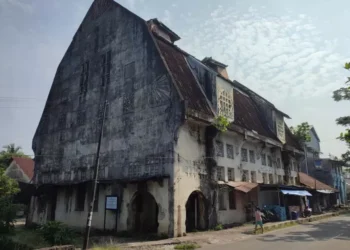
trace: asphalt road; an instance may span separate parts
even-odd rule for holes
[[[343,215],[319,222],[307,224],[270,232],[260,235],[248,237],[246,239],[225,245],[208,245],[200,249],[205,250],[230,250],[234,249],[245,250],[267,250],[265,249],[273,250],[294,249],[301,250],[305,249],[310,250],[327,250],[331,249],[338,250],[350,250],[350,215]]]

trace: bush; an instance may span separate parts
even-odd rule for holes
[[[22,244],[15,242],[11,239],[7,237],[3,236],[0,236],[0,242],[1,250],[32,250],[34,249],[24,244]]]
[[[5,196],[0,198],[0,234],[3,233],[9,233],[13,230],[14,226],[14,223],[17,216],[17,212],[20,208],[20,205],[14,204],[12,203],[12,199],[9,197]]]
[[[45,241],[53,246],[58,245],[64,245],[72,243],[75,234],[73,230],[69,229],[67,226],[60,222],[54,221],[50,221],[45,224],[39,228],[39,231]]]
[[[223,228],[224,230],[223,225],[219,224],[216,226],[215,226],[214,230],[217,231],[223,230]]]

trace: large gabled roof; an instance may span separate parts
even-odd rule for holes
[[[155,40],[158,46],[168,68],[183,99],[187,101],[188,107],[194,110],[213,116],[215,115],[210,103],[187,62],[186,58],[191,55],[177,47],[177,46],[155,35]],[[222,78],[232,84],[236,91],[234,91],[234,120],[229,128],[233,128],[232,125],[236,125],[242,128],[253,132],[265,137],[267,137],[279,142],[278,138],[276,136],[267,126],[260,117],[260,115],[255,103],[250,96],[241,89],[241,85],[236,86],[235,83],[227,79]]]

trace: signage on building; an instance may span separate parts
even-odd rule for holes
[[[118,197],[116,196],[106,196],[105,205],[105,209],[108,210],[117,210],[118,206]]]

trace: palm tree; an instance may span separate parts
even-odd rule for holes
[[[14,143],[13,143],[3,146],[3,149],[6,149],[2,151],[1,152],[0,154],[22,154],[24,153],[20,150],[23,149],[19,146],[16,147]]]

